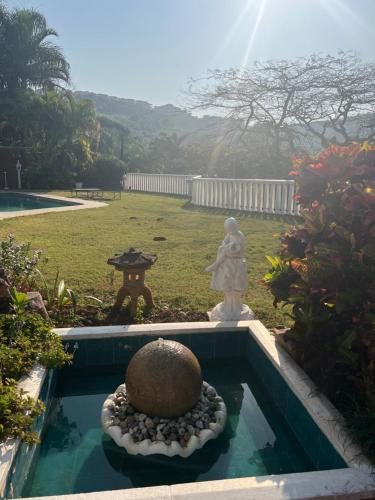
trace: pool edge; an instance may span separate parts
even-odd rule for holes
[[[70,211],[94,208],[99,208],[107,206],[109,205],[107,203],[96,201],[77,198],[73,199],[56,195],[42,194],[35,192],[23,191],[9,190],[5,193],[16,194],[21,194],[43,198],[58,201],[62,201],[72,203],[76,203],[76,205],[68,205],[59,207],[41,208],[39,209],[23,210],[12,212],[0,212],[0,220],[11,219],[9,218],[20,217],[31,215],[38,215],[46,213]]]

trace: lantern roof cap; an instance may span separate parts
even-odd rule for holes
[[[137,250],[132,247],[126,251],[121,254],[112,257],[108,259],[107,264],[115,266],[119,270],[135,268],[142,268],[146,269],[150,267],[154,264],[157,259],[157,255],[153,254],[146,254],[139,250]]]

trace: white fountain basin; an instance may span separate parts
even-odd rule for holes
[[[122,392],[126,392],[126,388],[125,384],[121,384],[116,390],[114,394],[109,395],[105,401],[102,408],[101,418],[102,428],[115,442],[119,446],[125,448],[128,453],[134,455],[138,454],[143,455],[161,454],[171,457],[177,455],[186,458],[190,456],[194,451],[201,448],[211,439],[215,439],[224,429],[226,423],[227,415],[226,405],[221,397],[217,395],[215,399],[217,406],[215,413],[216,422],[211,422],[208,429],[202,429],[198,435],[192,435],[185,446],[181,446],[178,441],[172,441],[169,445],[162,441],[151,441],[149,438],[139,442],[135,442],[131,434],[127,432],[124,435],[120,426],[116,425],[112,425],[113,415],[112,409],[117,393]]]

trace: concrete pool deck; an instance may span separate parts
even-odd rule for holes
[[[47,213],[79,210],[93,208],[99,208],[107,206],[107,203],[91,200],[76,198],[71,198],[53,195],[44,194],[40,194],[36,192],[9,190],[0,192],[7,194],[18,194],[37,197],[47,199],[45,200],[58,201],[72,203],[72,205],[67,205],[58,207],[54,207],[35,209],[24,210],[4,212],[0,211],[0,220],[31,215],[38,215]]]

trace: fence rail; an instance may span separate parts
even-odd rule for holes
[[[148,192],[180,195],[190,197],[193,204],[198,206],[264,213],[298,215],[299,207],[294,199],[295,191],[295,181],[288,180],[203,178],[199,176],[164,174],[128,173],[123,180],[125,189]]]
[[[295,215],[299,213],[299,208],[294,199],[295,189],[295,185],[294,181],[285,180],[243,179],[194,179],[192,190],[192,204],[202,206],[253,212]]]
[[[167,194],[172,194],[186,196],[191,196],[192,190],[191,182],[194,177],[193,175],[157,174],[139,173],[127,173],[124,179],[124,185],[125,189],[132,189],[130,190]]]

